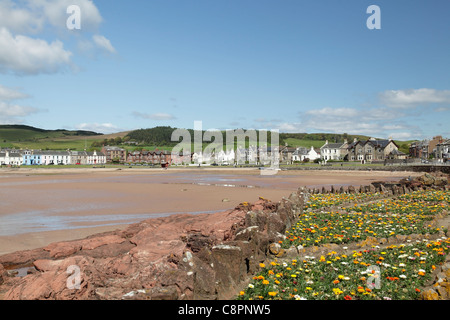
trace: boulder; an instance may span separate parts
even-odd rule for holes
[[[0,285],[4,283],[6,280],[7,273],[2,264],[0,264]]]

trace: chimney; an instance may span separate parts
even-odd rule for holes
[[[348,140],[346,139],[344,139],[344,144],[347,144],[348,142]]]
[[[327,145],[328,144],[328,140],[326,140],[325,144]]]
[[[357,138],[354,138],[353,142],[356,143],[357,142]]]

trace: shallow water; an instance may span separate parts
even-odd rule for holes
[[[137,196],[133,193],[121,189],[123,185],[130,184],[135,187],[143,188],[147,185],[181,184],[202,186],[238,188],[257,188],[286,190],[286,195],[292,190],[296,190],[307,176],[310,182],[312,178],[302,173],[295,175],[276,175],[272,176],[224,174],[205,174],[197,172],[166,172],[146,174],[94,175],[89,176],[69,175],[56,178],[52,176],[25,176],[20,179],[3,179],[12,177],[0,176],[0,236],[6,236],[26,233],[92,227],[118,225],[138,222],[148,218],[166,216],[178,213],[209,213],[219,211],[180,211],[183,204],[178,204],[178,209],[172,204],[178,200],[176,196],[166,195],[164,199],[170,203],[163,212],[152,212],[146,208],[161,200],[161,196],[143,193]],[[325,179],[308,186],[312,187],[332,186]],[[108,184],[108,190],[101,189]],[[236,204],[230,203],[231,208]],[[340,185],[346,185],[345,181]]]

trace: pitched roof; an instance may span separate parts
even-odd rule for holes
[[[333,148],[338,149],[336,148],[341,148],[342,145],[344,145],[344,143],[330,143],[326,144],[320,148]]]

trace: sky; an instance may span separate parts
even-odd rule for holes
[[[450,138],[450,2],[442,0],[369,0],[310,0],[95,0],[0,0],[0,124],[24,124],[46,129],[90,130],[102,133],[111,133],[158,126],[194,128],[194,121],[201,121],[203,129],[276,129],[282,132],[314,132],[361,134],[384,139],[391,137],[396,140],[424,139],[439,135]],[[80,11],[67,10],[74,4]],[[379,10],[367,10],[374,4]]]

